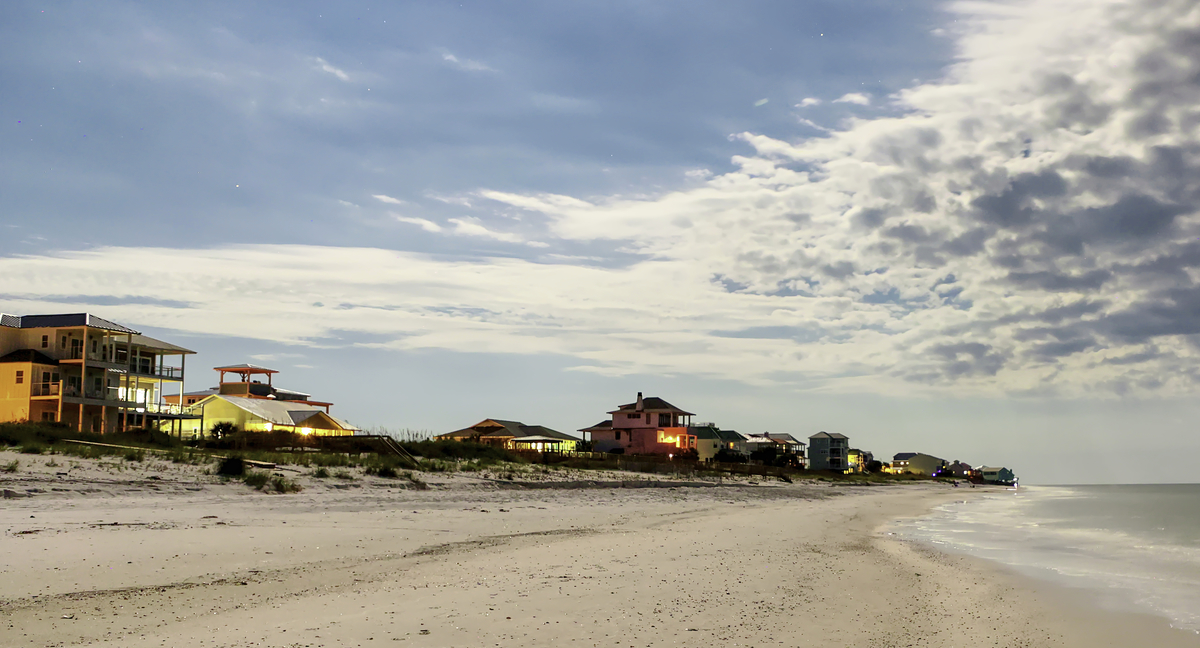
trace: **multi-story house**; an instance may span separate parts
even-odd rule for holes
[[[142,334],[135,330],[86,313],[18,316],[0,313],[0,421],[38,421],[61,422],[81,432],[103,433],[137,427],[148,427],[173,432],[182,429],[182,422],[194,416],[178,405],[165,402],[164,390],[180,393],[183,389],[185,357],[195,352]]]
[[[682,449],[696,449],[696,436],[688,433],[693,413],[681,409],[658,397],[645,397],[638,391],[636,402],[623,405],[608,413],[612,418],[578,431],[590,435],[594,450],[600,452],[618,451],[633,454],[673,454]]]
[[[823,431],[809,437],[809,468],[813,470],[845,470],[847,466],[849,447],[848,437],[838,433],[830,433]]]
[[[847,466],[846,471],[852,473],[862,473],[867,471],[867,467],[874,459],[872,452],[854,448],[850,448],[847,454]]]
[[[209,435],[216,424],[225,423],[240,431],[257,432],[290,432],[306,435],[352,435],[360,430],[347,422],[331,416],[329,412],[332,403],[312,399],[309,394],[273,386],[273,378],[279,371],[251,364],[234,364],[214,368],[220,375],[218,386],[207,391],[183,393],[171,399],[175,403],[182,401],[196,416],[185,429],[194,439]]]

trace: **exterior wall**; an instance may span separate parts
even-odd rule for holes
[[[32,381],[33,367],[32,363],[0,363],[0,421],[21,421],[30,420],[30,393]],[[19,371],[23,375],[23,381],[20,385],[16,383],[16,376]]]
[[[849,439],[834,439],[823,437],[810,437],[808,452],[809,468],[813,470],[844,470],[847,466],[847,457],[849,449]]]
[[[720,440],[716,439],[699,439],[695,442],[700,461],[709,461],[718,453],[723,446]]]
[[[617,448],[626,448],[632,443],[631,432],[627,430],[606,430],[604,431],[596,431],[591,433],[593,450],[597,452],[608,452]],[[618,432],[620,433],[620,439],[615,438]]]
[[[943,466],[945,462],[938,458],[929,455],[921,454],[917,454],[909,459],[906,471],[914,474],[930,476],[939,468]]]

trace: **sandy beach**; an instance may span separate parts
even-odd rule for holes
[[[304,492],[275,496],[202,474],[200,467],[155,461],[90,460],[0,452],[0,465],[18,459],[21,469],[0,475],[3,548],[0,552],[0,646],[258,646],[695,646],[1200,646],[1200,636],[1172,629],[1160,618],[1098,610],[1082,594],[1019,577],[982,561],[939,553],[889,535],[887,523],[974,492],[940,485],[861,487],[743,481],[687,485],[637,482],[633,475],[526,474],[510,480],[481,475],[422,475],[431,488],[420,491],[410,482],[355,475],[353,480],[315,479],[293,471]]]

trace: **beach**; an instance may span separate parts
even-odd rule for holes
[[[872,487],[745,480],[685,485],[612,473],[593,475],[530,473],[511,480],[482,475],[422,475],[427,491],[408,481],[357,476],[352,481],[291,476],[306,488],[297,494],[268,494],[202,474],[198,466],[3,454],[0,464],[19,459],[22,469],[0,477],[10,496],[0,502],[3,549],[0,553],[0,646],[631,646],[1200,646],[1200,636],[1173,629],[1161,618],[1100,610],[1079,592],[1030,579],[975,558],[946,554],[890,534],[889,524],[977,492],[936,484]]]

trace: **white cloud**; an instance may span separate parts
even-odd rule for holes
[[[442,60],[459,69],[467,71],[495,71],[494,69],[479,61],[468,59],[461,59],[449,52],[442,53]]]
[[[770,99],[766,98],[762,98],[754,102],[754,106],[756,107],[760,107],[768,103]]]
[[[392,217],[399,222],[416,225],[429,232],[434,233],[440,233],[444,229],[439,225],[431,221],[417,217],[408,217],[392,213]]]
[[[347,73],[324,60],[323,58],[317,57],[314,60],[319,69],[334,76],[343,81],[350,81],[350,77]]]
[[[834,100],[833,103],[848,103],[866,106],[870,105],[871,101],[868,95],[861,93],[848,93]]]
[[[746,133],[734,136],[748,148],[731,171],[662,195],[587,197],[480,190],[476,208],[529,213],[520,233],[491,230],[480,218],[459,217],[442,226],[409,217],[405,222],[461,235],[534,246],[561,239],[605,260],[551,254],[537,261],[486,257],[454,260],[371,248],[252,246],[218,249],[112,248],[0,259],[8,312],[40,312],[63,307],[39,295],[95,296],[100,304],[118,297],[171,295],[195,309],[136,303],[102,309],[116,321],[186,331],[280,339],[300,345],[334,330],[370,332],[387,347],[560,354],[577,358],[582,370],[610,373],[672,373],[894,394],[950,388],[957,394],[1194,393],[1200,364],[1195,313],[1200,311],[1200,153],[1200,91],[1192,80],[1200,52],[1179,46],[1200,26],[1200,9],[1182,0],[1133,5],[1107,0],[1026,1],[1007,4],[957,3],[959,61],[937,82],[915,86],[895,96],[896,116],[849,120],[837,130],[809,139]]]
[[[381,202],[389,204],[402,205],[409,204],[405,201],[400,199],[385,195],[381,194],[372,195],[372,197]]]
[[[478,218],[470,217],[448,219],[455,224],[454,233],[460,235],[483,237],[505,242],[522,244],[534,247],[548,247],[548,244],[538,241],[530,241],[514,233],[499,232],[486,228]]]
[[[821,99],[809,97],[804,99],[799,103],[795,107],[801,108],[815,106],[823,104]]]

